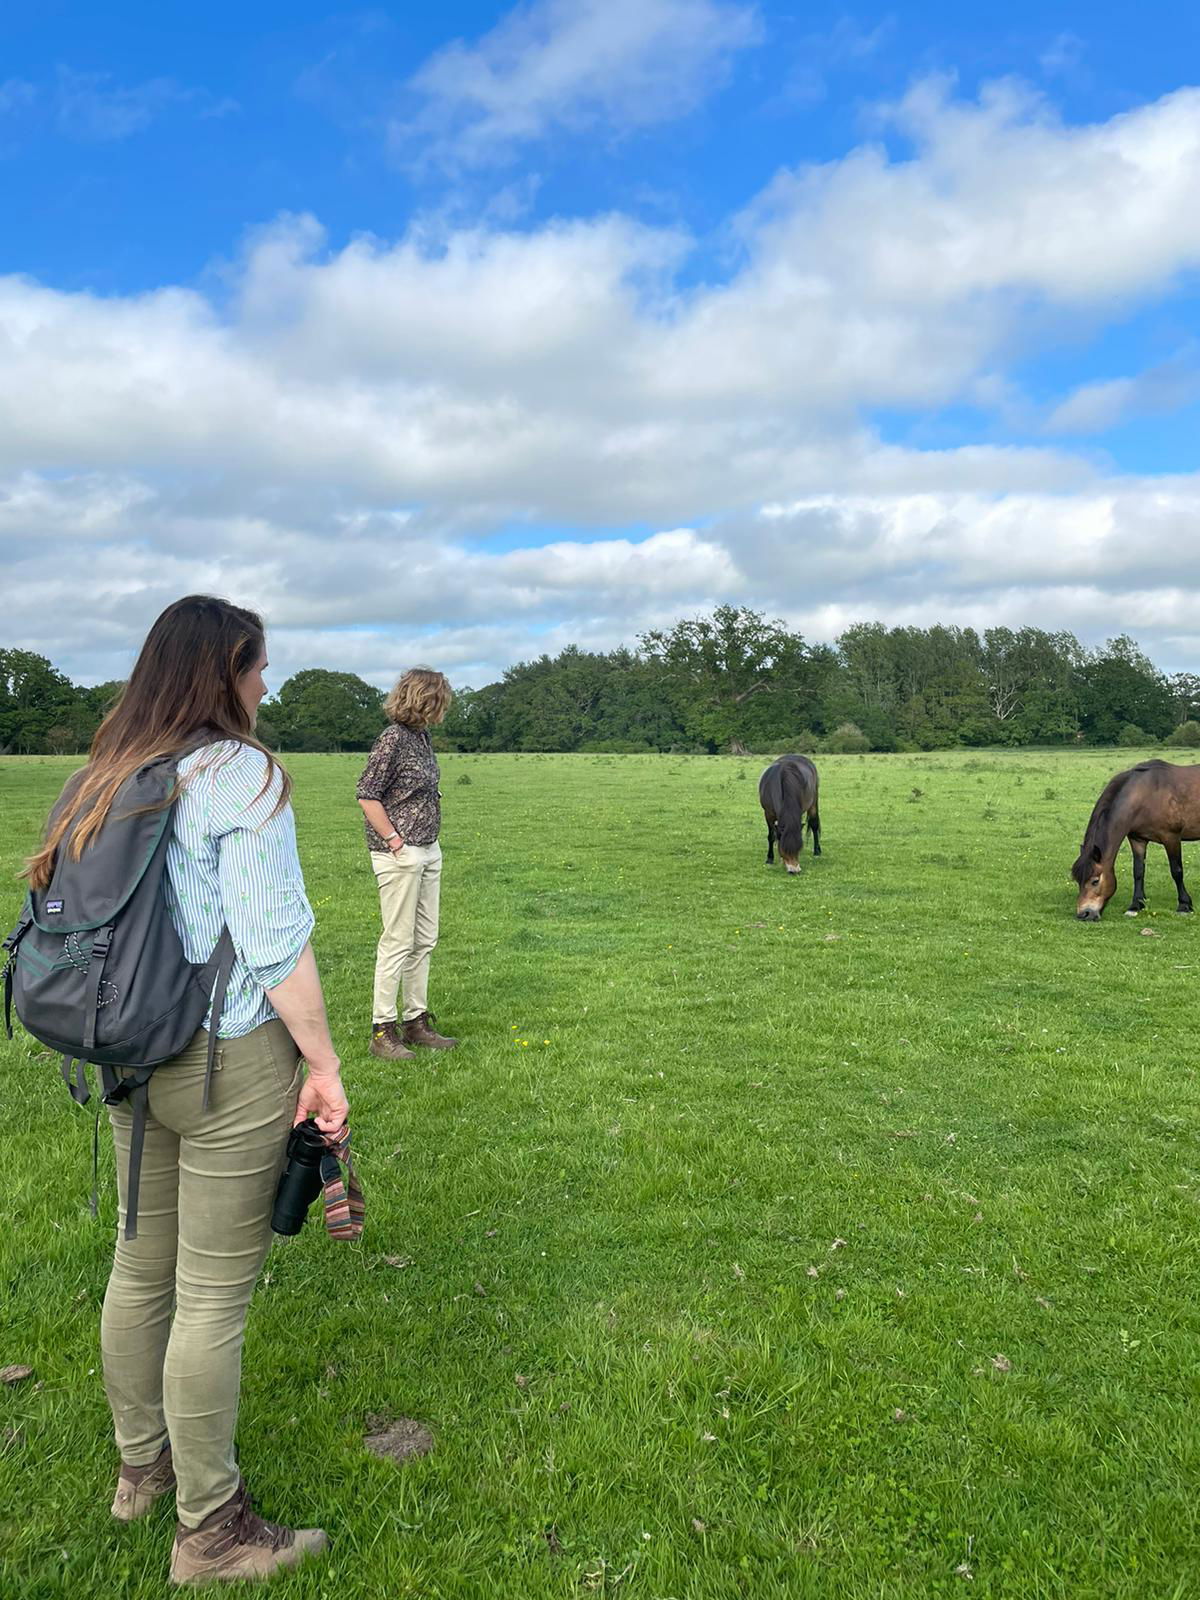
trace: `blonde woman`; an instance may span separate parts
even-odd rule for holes
[[[365,820],[367,846],[380,893],[383,930],[377,949],[369,1053],[384,1060],[413,1059],[415,1046],[437,1049],[452,1049],[459,1041],[436,1032],[428,1005],[428,976],[431,955],[438,938],[441,869],[439,768],[428,729],[444,720],[453,694],[445,676],[430,669],[416,667],[403,674],[384,703],[389,724],[376,741],[355,792]]]

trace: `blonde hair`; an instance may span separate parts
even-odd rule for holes
[[[400,677],[384,703],[384,711],[389,721],[413,728],[425,728],[443,721],[452,699],[452,689],[446,677],[433,669],[417,667],[407,671]]]

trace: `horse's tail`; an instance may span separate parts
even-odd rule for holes
[[[1071,869],[1071,876],[1078,885],[1082,886],[1085,877],[1091,873],[1107,847],[1111,814],[1116,801],[1129,781],[1141,768],[1135,767],[1118,773],[1107,784],[1096,801],[1087,826],[1079,855]]]

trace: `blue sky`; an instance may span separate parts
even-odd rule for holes
[[[394,236],[417,214],[450,200],[468,214],[485,206],[494,184],[447,183],[442,173],[415,175],[389,153],[383,131],[403,97],[403,86],[433,53],[455,39],[478,40],[507,12],[504,6],[455,4],[334,10],[322,4],[213,3],[197,8],[127,3],[77,5],[47,0],[0,24],[3,81],[25,84],[34,93],[0,123],[9,224],[0,243],[0,266],[66,287],[123,293],[201,278],[233,249],[246,228],[290,209],[319,215],[335,247],[364,229]],[[1200,62],[1200,14],[1178,5],[1139,5],[1135,29],[1123,4],[1048,6],[1016,0],[1010,4],[927,4],[853,13],[838,5],[760,8],[761,38],[711,99],[685,118],[614,139],[594,136],[529,153],[506,177],[538,176],[526,220],[617,209],[656,222],[681,220],[710,244],[717,272],[724,225],[784,164],[835,159],[863,137],[871,103],[900,96],[915,76],[954,72],[965,96],[1008,74],[1042,86],[1070,121],[1102,120],[1181,86],[1180,65]]]
[[[1169,666],[1194,666],[1200,394],[1200,119],[1200,22],[1184,7],[1098,5],[903,5],[875,11],[699,0],[531,0],[531,4],[347,9],[308,4],[46,4],[0,21],[0,521],[21,636],[82,678],[114,676],[157,608],[182,587],[219,588],[264,607],[275,629],[273,661],[346,667],[385,682],[414,652],[475,683],[529,652],[577,639],[601,648],[722,599],[757,606],[824,638],[858,617],[1073,627],[1089,641],[1128,629]],[[64,646],[53,637],[65,552],[93,572],[94,637]]]

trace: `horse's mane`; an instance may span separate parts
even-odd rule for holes
[[[1079,855],[1071,869],[1071,875],[1075,882],[1082,887],[1085,876],[1092,871],[1095,864],[1092,853],[1094,848],[1103,851],[1106,844],[1113,807],[1129,781],[1137,774],[1166,765],[1160,760],[1151,760],[1116,774],[1104,788],[1094,806],[1081,847]]]

